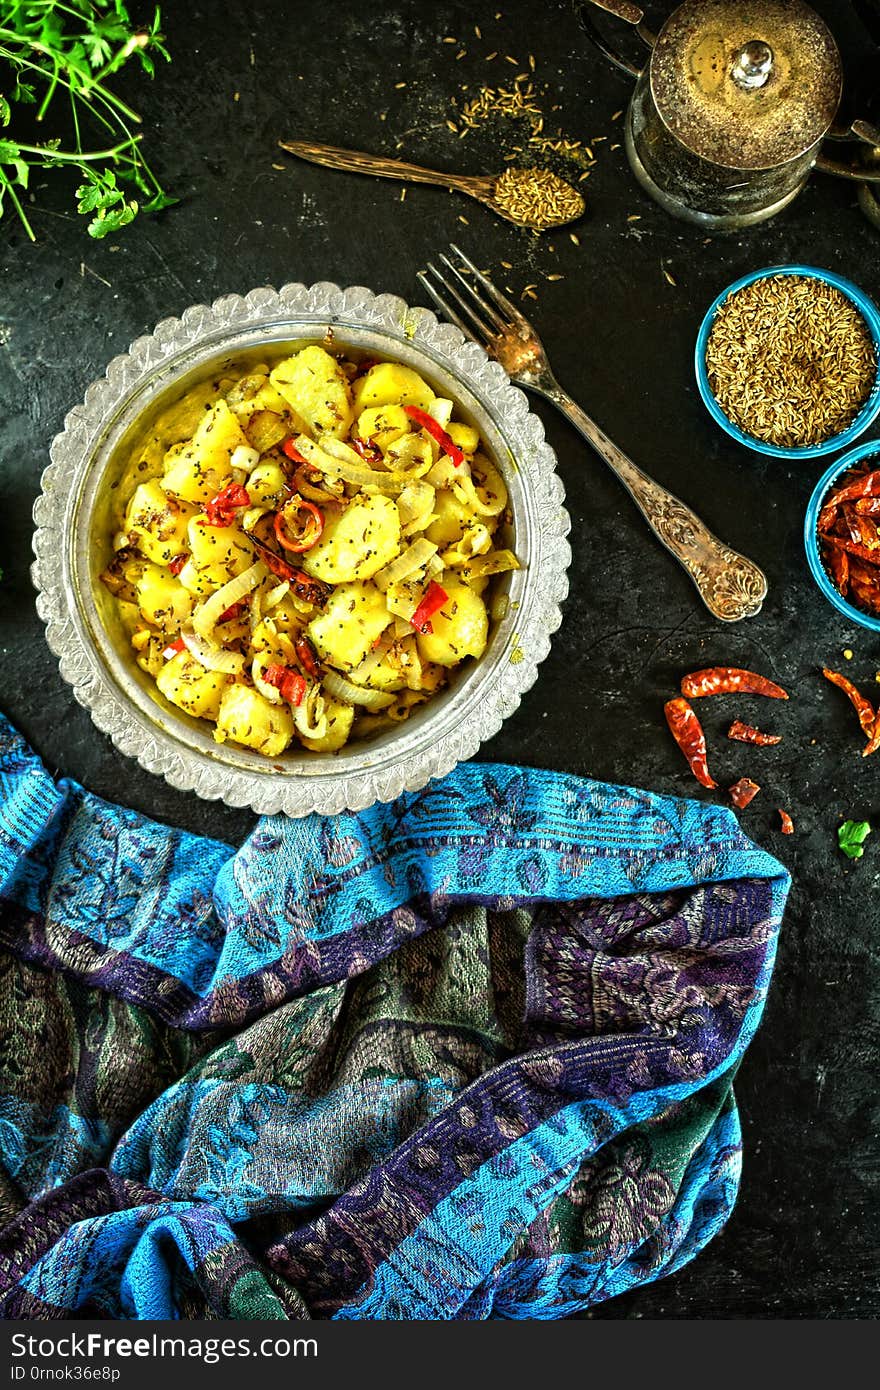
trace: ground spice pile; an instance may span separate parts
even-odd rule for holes
[[[541,230],[580,217],[584,210],[584,201],[579,192],[563,179],[549,170],[540,168],[528,169],[507,168],[495,183],[494,196],[495,204],[514,220],[537,230]]]
[[[818,444],[847,429],[871,395],[877,376],[877,356],[873,339],[862,315],[841,291],[814,277],[779,275],[760,279],[730,295],[719,308],[707,343],[706,362],[710,386],[719,406],[733,423],[751,437],[781,447],[802,447]]]

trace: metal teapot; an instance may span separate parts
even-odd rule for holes
[[[842,96],[842,64],[836,41],[820,17],[801,0],[684,0],[655,36],[645,27],[643,10],[629,0],[591,0],[579,6],[581,22],[590,39],[615,66],[637,79],[625,122],[626,149],[632,170],[645,190],[670,213],[712,232],[737,230],[773,217],[799,194],[814,167],[848,178],[880,184],[880,129],[866,120],[855,120],[848,126],[835,125]],[[608,45],[588,12],[590,5],[629,23],[652,51],[647,65],[640,69]],[[847,160],[829,157],[822,143],[828,139],[858,142]]]

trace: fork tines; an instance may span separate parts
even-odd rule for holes
[[[445,272],[429,261],[426,271],[418,272],[418,279],[437,308],[467,336],[485,345],[527,322],[519,310],[465,254],[452,242],[450,248],[458,264],[443,252],[439,257]]]

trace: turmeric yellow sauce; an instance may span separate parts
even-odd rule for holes
[[[350,739],[401,721],[443,687],[452,669],[485,651],[489,622],[485,590],[493,576],[519,567],[514,553],[496,543],[507,516],[507,490],[475,427],[455,418],[455,408],[411,368],[391,362],[360,365],[310,344],[273,366],[261,363],[190,391],[160,417],[149,438],[134,450],[117,491],[122,502],[112,561],[103,574],[139,663],[167,702],[214,725],[214,735],[276,759],[294,742],[316,753],[336,752]]]

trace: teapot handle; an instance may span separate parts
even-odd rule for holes
[[[880,128],[863,119],[855,119],[848,128],[832,128],[827,138],[833,140],[858,140],[872,152],[861,150],[863,157],[862,163],[857,157],[849,161],[834,159],[822,152],[816,162],[816,168],[820,171],[840,177],[861,182],[880,182]]]
[[[594,46],[619,70],[635,78],[640,76],[643,70],[613,49],[596,26],[592,15],[587,13],[588,7],[592,6],[614,16],[631,25],[642,40],[650,48],[654,47],[655,37],[644,24],[644,12],[631,0],[580,0],[576,0],[574,7],[584,32]]]

